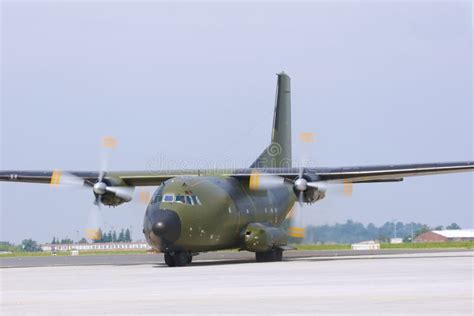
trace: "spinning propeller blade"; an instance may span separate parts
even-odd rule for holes
[[[249,182],[249,189],[253,191],[261,191],[270,189],[275,188],[281,186],[285,184],[285,179],[282,177],[268,174],[260,173],[256,171],[250,175]]]
[[[89,212],[88,218],[88,222],[87,227],[85,231],[86,238],[94,241],[99,240],[102,238],[101,229],[102,220],[101,211],[101,206],[100,202],[96,203],[93,203]]]
[[[93,205],[89,212],[88,224],[86,230],[86,237],[91,240],[100,240],[102,237],[101,231],[102,215],[101,209],[102,201],[102,196],[108,192],[115,193],[113,188],[108,186],[103,180],[108,169],[111,150],[115,149],[117,145],[117,142],[115,138],[109,136],[103,138],[101,144],[100,166],[98,180],[92,187],[95,198]],[[117,196],[122,197],[116,194]]]
[[[85,187],[86,185],[85,181],[81,178],[70,173],[64,171],[58,170],[54,170],[51,177],[50,185],[57,188],[62,187]]]

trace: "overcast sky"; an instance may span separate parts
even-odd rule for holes
[[[447,1],[408,3],[342,2],[235,4],[175,4],[155,2],[39,3],[6,1],[1,4],[1,169],[46,169],[97,170],[99,166],[99,143],[102,136],[113,135],[120,141],[110,163],[112,170],[131,170],[173,167],[196,167],[210,164],[248,166],[269,142],[273,111],[276,73],[284,70],[292,77],[294,159],[299,160],[301,151],[296,141],[298,132],[315,132],[317,141],[309,153],[319,166],[340,166],[473,160],[472,47],[473,34],[471,2]],[[403,183],[356,185],[351,199],[329,194],[325,200],[305,209],[308,222],[314,224],[342,222],[348,219],[379,224],[394,219],[443,226],[455,221],[464,227],[473,227],[473,174],[457,174],[406,179]],[[24,236],[47,242],[54,236],[77,238],[82,235],[93,196],[89,191],[59,190],[43,185],[1,183],[1,240],[19,242]],[[104,210],[105,229],[132,227],[134,238],[140,238],[145,205],[132,204]]]

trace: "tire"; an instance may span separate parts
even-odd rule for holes
[[[185,266],[190,263],[192,262],[192,257],[190,253],[188,252],[175,252],[174,254],[166,253],[165,254],[165,263],[170,267],[180,267]]]
[[[266,262],[266,253],[264,252],[257,252],[255,253],[256,257],[256,262]]]
[[[271,251],[265,252],[256,252],[256,261],[259,262],[271,262],[282,261],[282,250],[278,249],[272,249]]]
[[[280,249],[274,249],[275,255],[274,253],[275,260],[273,261],[282,261],[283,255],[283,251]]]
[[[169,253],[165,253],[164,255],[165,263],[170,267],[174,267],[175,265],[174,258]]]
[[[271,251],[267,251],[269,252],[257,252],[256,255],[256,261],[259,262],[269,262],[274,261],[273,258],[273,252]]]
[[[176,267],[180,267],[185,266],[188,264],[188,253],[184,252],[178,252],[173,256],[174,262]]]

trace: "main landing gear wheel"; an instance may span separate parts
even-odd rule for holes
[[[256,252],[256,261],[259,262],[269,262],[282,261],[282,257],[283,251],[280,249],[272,249],[271,251],[265,252]]]
[[[192,255],[188,252],[186,252],[182,251],[184,252],[165,253],[164,257],[165,259],[165,263],[170,267],[181,267],[191,263],[192,261]]]

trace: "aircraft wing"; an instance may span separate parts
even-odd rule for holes
[[[310,173],[315,174],[320,181],[334,182],[361,183],[402,181],[406,177],[465,172],[474,172],[474,161],[466,161],[464,162],[438,163],[416,164],[389,165],[375,166],[363,166],[332,168],[315,168],[307,170]]]
[[[17,182],[35,183],[46,184],[55,184],[58,179],[57,178],[59,174],[62,174],[62,171],[31,171],[9,170],[0,171],[0,181]],[[72,174],[87,181],[93,181],[97,179],[100,173],[96,172],[72,172],[69,174]]]
[[[227,176],[232,174],[232,171],[227,171],[221,170],[209,172],[205,172],[201,170],[166,170],[164,171],[123,171],[109,172],[105,173],[104,179],[114,185],[119,186],[154,186],[159,185],[165,181],[180,176],[188,176],[211,175]],[[37,171],[11,170],[0,170],[0,181],[48,184],[55,186],[69,183],[71,177],[82,179],[85,183],[94,184],[99,179],[99,172],[79,171],[65,171],[59,170]]]
[[[305,173],[315,177],[318,181],[354,183],[385,182],[401,181],[405,177],[474,171],[474,161],[465,162],[439,163],[372,166],[363,166],[332,168],[305,168]],[[165,181],[179,176],[230,176],[246,180],[256,173],[277,175],[289,179],[296,179],[300,173],[298,168],[281,169],[277,168],[269,169],[252,169],[224,170],[183,170],[107,172],[104,178],[114,185],[129,186],[154,186],[159,185]],[[95,183],[99,176],[99,172],[75,171],[30,171],[9,170],[0,172],[0,181],[38,183],[60,185],[63,179],[70,175],[80,178],[85,182],[91,184]]]

